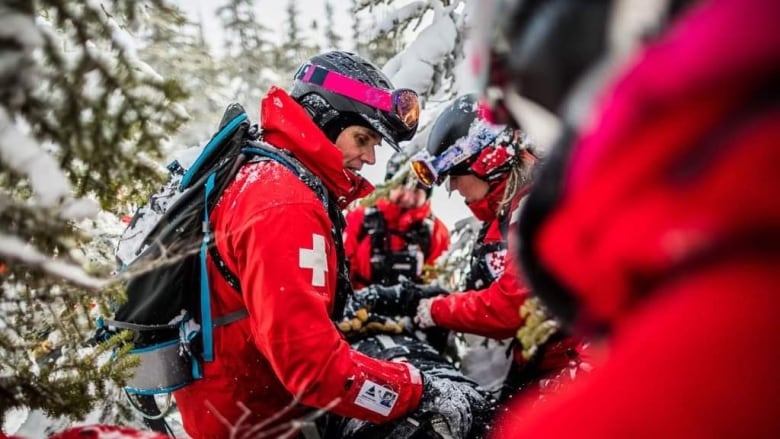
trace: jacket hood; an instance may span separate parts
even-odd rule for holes
[[[343,154],[326,136],[312,120],[304,108],[283,90],[277,87],[272,87],[262,101],[260,109],[261,125],[263,138],[274,146],[287,150],[321,180],[330,193],[343,209],[351,202],[369,194],[374,190],[374,186],[360,175],[343,167]]]
[[[575,142],[571,162],[565,173],[563,197],[534,236],[533,248],[543,265],[579,303],[576,319],[611,324],[623,317],[670,279],[694,269],[719,253],[731,255],[737,245],[745,252],[765,245],[780,232],[780,207],[776,201],[780,185],[778,137],[777,76],[780,71],[780,39],[776,19],[780,14],[780,3],[773,0],[714,0],[695,7],[666,32],[663,38],[649,47],[603,98],[593,125]]]

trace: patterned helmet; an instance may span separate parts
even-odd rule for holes
[[[449,175],[461,175],[472,174],[485,181],[489,182],[500,178],[506,174],[519,159],[522,151],[525,147],[525,136],[518,130],[488,122],[486,115],[479,104],[475,95],[469,94],[457,98],[440,114],[434,123],[428,138],[426,150],[415,156],[412,161],[412,166],[420,181],[428,185],[439,184]]]

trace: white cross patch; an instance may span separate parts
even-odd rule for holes
[[[325,274],[328,270],[325,248],[325,239],[323,235],[313,234],[313,249],[300,248],[299,253],[299,267],[312,269],[312,286],[317,286],[321,287],[325,285]]]

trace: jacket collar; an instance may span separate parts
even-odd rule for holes
[[[498,183],[491,186],[486,196],[479,200],[474,201],[470,203],[466,203],[468,207],[477,219],[483,222],[489,222],[494,220],[497,216],[498,206],[503,198],[507,182],[506,176]]]
[[[283,90],[277,87],[272,87],[262,100],[260,110],[261,126],[264,140],[275,146],[286,150],[290,153],[320,179],[342,209],[355,200],[369,194],[374,190],[374,186],[361,176],[343,167],[343,156],[339,149],[332,143],[312,120],[304,109]]]

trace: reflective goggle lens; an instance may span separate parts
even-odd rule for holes
[[[437,175],[431,164],[427,160],[423,159],[416,159],[411,161],[411,166],[418,180],[423,184],[428,187],[432,187],[436,181]]]
[[[393,111],[406,128],[412,129],[412,128],[416,127],[419,121],[420,112],[419,99],[417,93],[409,89],[400,89],[393,92]]]

